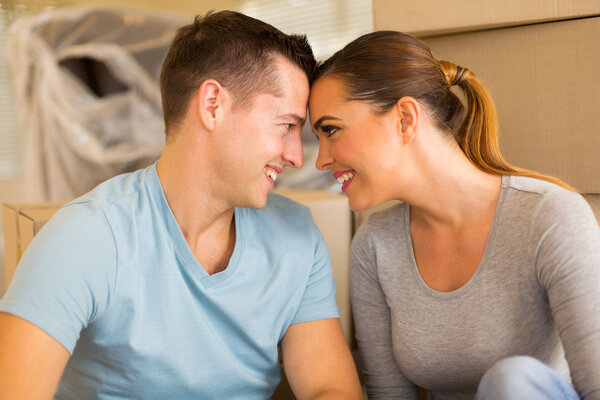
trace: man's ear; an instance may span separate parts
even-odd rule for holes
[[[198,115],[201,122],[208,131],[212,131],[215,129],[218,119],[220,118],[223,111],[227,96],[224,89],[220,83],[213,79],[206,79],[201,85],[197,92],[198,100]]]
[[[412,141],[416,135],[418,123],[421,116],[421,107],[417,100],[412,97],[407,96],[399,99],[396,103],[395,108],[398,119],[397,127],[398,133],[402,138],[405,143]]]

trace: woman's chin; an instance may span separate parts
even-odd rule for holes
[[[348,198],[349,205],[352,210],[356,212],[363,211],[373,207],[377,205],[378,204],[371,204],[370,202],[363,198],[359,198],[358,196],[347,196]]]
[[[352,210],[356,212],[365,211],[371,209],[376,208],[394,200],[382,199],[368,199],[363,197],[359,198],[355,196],[348,196],[349,205]]]

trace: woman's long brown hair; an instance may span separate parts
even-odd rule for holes
[[[520,175],[546,180],[569,190],[574,190],[560,179],[516,167],[506,161],[500,151],[498,139],[498,122],[496,108],[486,89],[472,72],[447,61],[436,61],[426,43],[409,35],[393,31],[376,31],[362,36],[347,45],[318,67],[313,82],[320,78],[331,76],[343,80],[347,100],[357,100],[371,103],[378,112],[385,112],[391,109],[401,97],[408,96],[413,97],[425,106],[440,129],[452,135],[468,159],[477,167],[486,172],[498,175]],[[466,108],[450,88],[455,85],[461,89],[466,101]]]

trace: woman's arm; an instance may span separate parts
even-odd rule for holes
[[[582,197],[573,193],[558,193],[554,195],[548,195],[537,211],[531,231],[531,254],[535,254],[536,270],[540,283],[546,291],[554,319],[563,344],[573,383],[580,396],[585,399],[600,399],[600,229],[590,208]]]
[[[351,289],[352,303],[357,342],[367,385],[367,393],[369,400],[389,399],[416,400],[418,396],[417,387],[402,374],[394,358],[393,351],[390,310],[377,276],[375,260],[366,226],[362,228],[356,234],[352,244],[351,261]]]

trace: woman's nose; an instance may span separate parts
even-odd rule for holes
[[[315,163],[317,169],[324,171],[330,168],[333,162],[330,152],[329,147],[324,139],[319,142],[319,147],[317,159]]]

